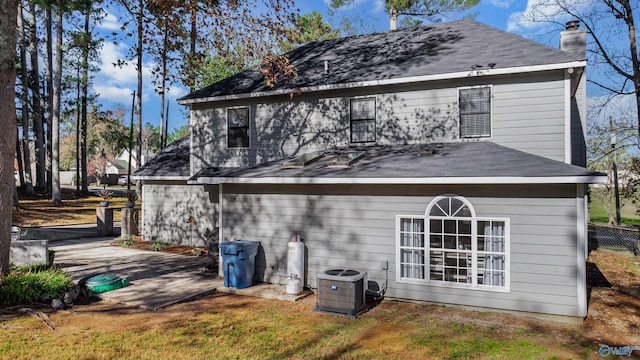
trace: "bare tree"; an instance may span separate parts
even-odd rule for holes
[[[629,0],[596,0],[587,2],[583,1],[559,0],[542,0],[537,3],[525,17],[527,21],[559,24],[559,28],[564,28],[564,23],[568,20],[579,20],[588,33],[591,39],[587,48],[591,73],[595,72],[595,76],[589,76],[588,81],[601,89],[603,93],[610,98],[622,95],[634,95],[636,100],[636,117],[640,116],[640,61],[638,57],[637,38],[635,28],[634,9],[638,4]],[[640,117],[636,121],[639,134],[640,132]]]
[[[15,67],[16,45],[16,30],[17,0],[0,0],[0,44],[4,44],[0,49],[0,115],[0,128],[6,130],[0,139],[0,278],[9,274],[9,259],[11,235],[11,223],[13,206],[14,182],[14,159],[16,139],[15,133],[8,129],[16,129],[17,125],[15,113],[15,90],[16,72]]]
[[[389,16],[390,30],[396,30],[398,26],[398,22],[399,16],[404,16],[412,18],[425,18],[438,21],[438,16],[448,13],[463,11],[478,4],[480,0],[385,0],[385,6]],[[330,6],[335,9],[353,4],[355,0],[332,0]]]

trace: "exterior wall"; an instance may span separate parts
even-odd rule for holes
[[[184,182],[172,181],[158,182],[146,181],[143,187],[142,218],[142,238],[151,241],[160,241],[191,246],[205,246],[204,235],[207,229],[214,230],[218,222],[218,186],[188,185]],[[193,221],[189,221],[190,217]]]
[[[572,87],[575,86],[575,94],[571,100],[571,140],[572,156],[571,163],[579,166],[586,167],[587,160],[586,157],[586,79],[586,72],[576,80],[575,74],[572,79]]]
[[[376,96],[376,144],[397,144],[459,141],[458,112],[458,87],[478,85],[492,85],[493,131],[492,141],[513,148],[564,162],[565,152],[565,123],[564,76],[562,70],[531,74],[488,77],[471,77],[454,81],[443,81],[316,93],[300,94],[291,99],[287,96],[232,101],[194,105],[191,110],[191,173],[195,173],[204,167],[237,167],[248,166],[297,154],[334,147],[349,145],[349,98],[361,96]],[[239,106],[250,106],[250,148],[227,149],[226,108]]]
[[[224,219],[222,242],[240,239],[260,240],[261,248],[256,259],[256,275],[261,282],[283,282],[286,275],[287,243],[294,233],[302,234],[307,248],[307,285],[316,288],[318,272],[334,267],[348,267],[367,271],[369,279],[383,285],[384,273],[380,268],[381,260],[389,262],[389,280],[387,297],[573,316],[579,316],[577,264],[577,206],[575,185],[497,186],[458,186],[288,185],[264,185],[258,186],[225,184],[222,207]],[[396,215],[424,215],[427,206],[434,197],[443,194],[458,194],[469,200],[480,217],[510,218],[511,270],[510,292],[506,293],[438,286],[409,284],[396,282]]]

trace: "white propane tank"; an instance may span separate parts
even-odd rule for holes
[[[292,236],[291,240],[288,244],[287,267],[287,275],[288,277],[286,290],[287,294],[298,294],[303,291],[304,283],[304,269],[305,267],[304,262],[305,258],[304,256],[305,248],[300,235],[296,234]]]
[[[303,288],[301,279],[300,279],[296,277],[288,277],[286,283],[286,294],[295,295],[299,294],[302,292]]]

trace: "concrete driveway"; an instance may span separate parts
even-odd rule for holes
[[[157,309],[204,294],[214,292],[216,288],[223,286],[223,280],[204,274],[201,270],[207,261],[207,257],[184,256],[159,252],[154,252],[123,248],[109,245],[116,238],[87,238],[56,241],[50,242],[50,247],[56,251],[54,263],[59,265],[73,277],[76,282],[85,277],[107,272],[115,274],[127,279],[129,286],[100,294],[101,298],[124,303],[149,309]]]

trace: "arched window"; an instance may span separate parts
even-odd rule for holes
[[[471,203],[463,197],[451,195],[437,196],[427,207],[424,216],[397,216],[398,255],[397,260],[398,282],[414,282],[480,288],[489,288],[508,291],[508,255],[509,219],[485,218],[478,217]]]

